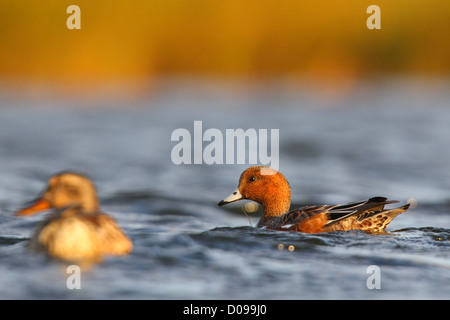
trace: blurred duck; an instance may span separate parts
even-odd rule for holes
[[[257,226],[263,228],[288,231],[297,231],[307,233],[312,233],[353,230],[361,230],[369,232],[383,232],[389,223],[398,215],[404,212],[409,208],[409,204],[393,209],[383,209],[386,204],[395,203],[399,201],[389,201],[383,197],[376,197],[363,201],[340,205],[321,205],[309,206],[290,211],[291,199],[291,193],[289,183],[281,173],[269,167],[253,166],[244,171],[240,176],[238,188],[227,198],[219,202],[219,206],[245,199],[256,201],[262,205],[263,214]]]
[[[30,242],[30,248],[37,251],[45,251],[50,257],[69,261],[100,261],[104,255],[124,255],[130,253],[133,248],[133,244],[113,218],[100,211],[99,203],[95,186],[89,178],[81,174],[70,172],[64,172],[55,175],[50,178],[46,189],[41,197],[32,202],[31,206],[17,211],[15,215],[26,216],[52,208],[54,210],[37,228]]]

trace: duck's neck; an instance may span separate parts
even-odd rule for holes
[[[279,195],[275,197],[269,197],[262,203],[261,203],[263,210],[263,215],[266,217],[276,217],[281,216],[288,212],[290,208],[291,201],[291,197],[290,192],[286,194],[281,196]]]
[[[98,213],[99,211],[99,205],[98,201],[94,200],[91,202],[92,201],[84,202],[79,202],[81,203],[75,202],[71,203],[61,206],[55,206],[56,209],[61,209],[65,210],[70,209],[69,211],[75,210],[75,212],[86,214],[89,215],[94,215]]]
[[[85,212],[97,213],[100,209],[99,200],[98,202],[97,198],[93,198],[88,201],[83,202],[82,206],[82,210]]]

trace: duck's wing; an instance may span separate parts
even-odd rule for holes
[[[122,255],[129,254],[133,249],[133,244],[131,240],[124,231],[119,225],[115,219],[105,213],[99,213],[95,218],[95,223],[97,226],[97,235],[100,240],[102,244],[102,248],[103,254],[112,255]]]
[[[280,229],[293,229],[294,226],[299,224],[312,218],[320,214],[328,211],[335,206],[325,205],[316,205],[312,206],[307,206],[293,210],[287,213],[280,217]]]
[[[392,219],[399,214],[406,211],[410,205],[408,204],[398,208],[385,210],[384,205],[398,202],[399,201],[388,200],[384,197],[376,197],[362,201],[354,202],[347,204],[312,206],[300,208],[289,212],[280,218],[279,230],[292,230],[309,233],[357,229],[369,231],[383,231]]]
[[[328,210],[329,221],[324,225],[324,228],[329,227],[346,219],[353,217],[359,221],[369,218],[384,211],[384,207],[386,204],[397,203],[400,201],[392,200],[388,200],[384,197],[374,197],[367,200],[351,203],[344,205],[337,205],[333,207]],[[406,209],[410,205],[406,205]]]

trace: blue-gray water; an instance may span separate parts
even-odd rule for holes
[[[450,299],[450,93],[448,83],[424,86],[414,83],[393,82],[364,86],[346,96],[326,99],[317,93],[284,91],[278,87],[218,90],[202,84],[185,88],[173,84],[140,101],[37,100],[2,98],[0,112],[0,299],[356,299]],[[280,129],[280,170],[290,182],[293,196],[293,207],[310,204],[343,203],[375,196],[384,196],[404,202],[413,197],[419,204],[388,225],[388,234],[376,235],[355,231],[313,235],[254,229],[260,215],[250,216],[250,222],[241,210],[241,202],[218,208],[217,203],[237,188],[239,175],[249,165],[173,165],[170,152],[177,142],[171,142],[171,133],[179,127],[193,132],[194,120],[202,120],[203,129]],[[42,214],[28,218],[13,217],[13,211],[39,194],[51,173],[71,169],[87,172],[96,182],[104,210],[116,218],[134,242],[135,250],[130,256],[109,258],[81,275],[81,290],[68,290],[66,264],[27,252],[26,245],[37,222],[44,218]],[[381,289],[369,289],[367,268],[373,264],[380,268]]]

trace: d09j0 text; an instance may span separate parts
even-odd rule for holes
[[[252,315],[257,316],[266,314],[266,306],[264,305],[228,305],[227,307],[227,311],[228,315],[234,314],[239,315]]]

